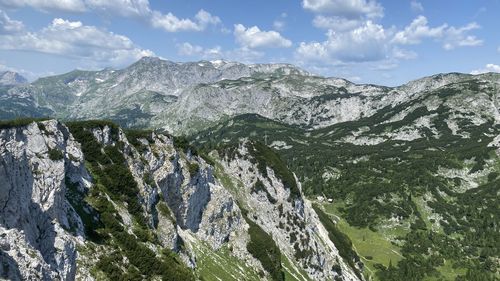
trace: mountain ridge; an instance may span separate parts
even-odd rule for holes
[[[67,120],[77,119],[112,119],[126,127],[162,128],[178,134],[191,133],[241,113],[255,113],[276,120],[307,127],[318,128],[370,115],[388,105],[394,106],[401,102],[412,98],[416,94],[442,87],[453,82],[473,80],[497,85],[500,76],[496,74],[469,75],[453,73],[430,76],[397,87],[357,84],[338,78],[328,78],[311,75],[289,64],[266,64],[248,65],[232,62],[209,62],[205,61],[177,63],[156,58],[146,57],[126,68],[120,70],[84,71],[77,70],[66,74],[39,79],[31,84],[14,87],[0,93],[0,100],[9,106],[0,107],[0,117],[7,118],[19,117],[28,111],[28,117],[50,116]]]

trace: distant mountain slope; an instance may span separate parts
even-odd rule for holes
[[[52,116],[65,119],[85,119],[94,118],[111,119],[127,127],[163,128],[175,133],[191,133],[244,113],[258,114],[274,120],[309,128],[318,128],[371,116],[387,106],[394,106],[417,98],[425,93],[449,84],[470,81],[483,87],[497,87],[500,75],[491,74],[476,76],[461,74],[442,74],[414,81],[400,87],[391,88],[373,85],[357,85],[342,79],[313,76],[302,70],[288,64],[267,64],[247,65],[233,62],[217,61],[204,61],[188,63],[176,63],[155,58],[144,58],[123,70],[75,71],[62,75],[38,79],[33,83],[6,90],[0,96],[0,100],[10,106],[0,106],[0,115]]]
[[[12,86],[26,83],[28,82],[26,78],[19,74],[15,72],[9,71],[3,71],[5,72],[0,72],[0,86]]]

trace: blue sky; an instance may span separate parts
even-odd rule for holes
[[[165,1],[125,0],[0,0],[0,70],[15,70],[30,78],[67,72],[76,68],[82,69],[123,68],[143,56],[157,56],[177,62],[222,59],[253,63],[285,62],[295,64],[315,74],[342,77],[358,83],[373,83],[387,85],[397,85],[425,76],[443,72],[477,73],[491,71],[500,72],[500,0],[448,1],[401,0],[397,1],[367,0],[212,0],[171,0]]]

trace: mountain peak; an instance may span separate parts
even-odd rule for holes
[[[23,84],[28,82],[26,78],[19,74],[19,73],[11,71],[3,71],[5,72],[0,72],[0,85],[11,86],[16,85]]]

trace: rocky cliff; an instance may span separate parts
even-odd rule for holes
[[[133,280],[150,279],[175,280],[265,280],[361,280],[362,263],[341,254],[309,202],[302,197],[300,184],[274,154],[261,145],[247,142],[230,149],[215,151],[208,156],[201,157],[187,147],[182,140],[154,132],[124,131],[112,123],[94,121],[64,124],[54,120],[1,125],[0,137],[0,277],[15,280]]]

